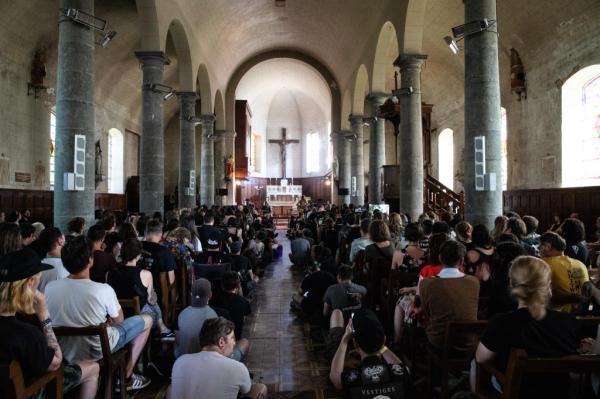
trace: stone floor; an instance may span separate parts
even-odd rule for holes
[[[252,304],[253,314],[246,318],[243,335],[250,340],[250,349],[245,361],[256,382],[261,382],[267,385],[270,398],[325,399],[339,397],[333,389],[328,379],[329,369],[329,361],[324,341],[311,339],[310,326],[288,309],[292,294],[298,289],[303,276],[301,272],[290,270],[290,263],[288,255],[290,251],[289,241],[285,237],[285,231],[279,231],[278,241],[283,247],[283,256],[269,265],[266,270],[263,279],[259,282],[255,298]],[[167,387],[163,385],[154,384],[135,396],[139,399],[152,398],[161,399],[165,397]]]

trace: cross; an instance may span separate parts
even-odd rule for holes
[[[293,139],[287,140],[286,133],[286,128],[282,128],[282,139],[277,140],[273,139],[269,140],[269,143],[279,144],[281,153],[282,165],[282,178],[286,178],[286,145],[294,143],[299,143],[299,140]]]

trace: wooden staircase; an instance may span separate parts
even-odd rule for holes
[[[464,195],[462,192],[458,194],[430,175],[428,173],[424,179],[424,212],[432,211],[439,215],[443,212],[448,210],[454,213],[464,214]]]

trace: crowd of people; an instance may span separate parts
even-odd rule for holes
[[[0,364],[18,361],[28,383],[64,365],[65,392],[74,391],[81,398],[94,398],[99,388],[101,349],[98,337],[55,336],[53,327],[83,327],[105,325],[111,353],[126,349],[130,352],[125,371],[126,387],[116,384],[115,390],[140,391],[151,383],[149,375],[170,378],[170,398],[207,398],[266,397],[266,386],[254,383],[243,361],[251,342],[244,336],[244,318],[250,314],[255,289],[267,265],[282,252],[268,206],[257,210],[250,203],[243,206],[207,207],[151,215],[98,212],[93,226],[78,217],[68,222],[67,231],[33,222],[30,212],[10,212],[0,223]],[[504,371],[511,349],[520,348],[535,357],[556,357],[589,350],[594,341],[580,337],[575,315],[589,311],[587,304],[600,300],[600,291],[590,279],[590,266],[596,265],[600,239],[600,217],[595,238],[586,243],[584,224],[576,217],[567,218],[544,232],[538,232],[538,219],[512,212],[497,217],[494,226],[474,225],[448,212],[423,214],[417,221],[397,213],[370,212],[352,206],[307,203],[301,216],[290,218],[287,234],[291,241],[290,267],[306,274],[290,301],[291,310],[326,332],[331,349],[330,383],[349,397],[356,397],[367,386],[372,393],[397,391],[409,395],[413,388],[415,359],[407,358],[406,328],[423,331],[423,345],[430,351],[442,353],[446,326],[452,321],[490,320],[474,353],[476,363],[493,363]],[[541,379],[526,385],[528,392],[546,393],[549,398],[564,393],[564,379]],[[186,299],[173,304],[163,303],[165,286],[177,285]],[[141,310],[136,314],[126,313],[119,302],[137,297]],[[402,287],[391,286],[393,275],[404,275]],[[168,367],[157,366],[165,351],[171,360]],[[181,286],[180,270],[189,276],[189,286]],[[172,311],[177,315],[170,320],[164,316]],[[492,389],[503,390],[494,380]]]

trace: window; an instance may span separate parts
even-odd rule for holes
[[[580,70],[565,82],[562,87],[562,187],[595,186],[600,185],[600,65],[593,65]]]
[[[331,122],[328,122],[327,133],[327,137],[329,138],[327,142],[328,143],[327,152],[327,162],[326,164],[328,168],[332,167],[333,159],[333,149],[331,131]]]
[[[250,158],[251,170],[253,172],[260,173],[261,167],[261,144],[262,140],[261,135],[252,132],[251,143],[251,160]]]
[[[123,183],[124,179],[123,172],[123,157],[124,141],[123,134],[117,129],[113,128],[109,130],[108,139],[108,192],[110,193],[123,194]]]
[[[55,175],[55,150],[56,128],[56,116],[54,112],[50,112],[50,144],[49,159],[49,171],[50,189],[52,190],[54,189]]]
[[[449,129],[444,129],[440,134],[438,138],[438,155],[439,159],[438,172],[438,178],[440,182],[452,190],[454,181],[454,153],[453,134],[453,130]]]
[[[319,156],[320,150],[320,145],[319,134],[316,132],[311,132],[307,134],[306,147],[306,159],[307,167],[306,169],[307,173],[316,172],[320,170]]]
[[[502,187],[503,191],[507,191],[507,183],[508,171],[507,166],[508,162],[507,151],[507,115],[505,107],[501,107],[501,130],[502,152],[501,166],[502,176]]]

